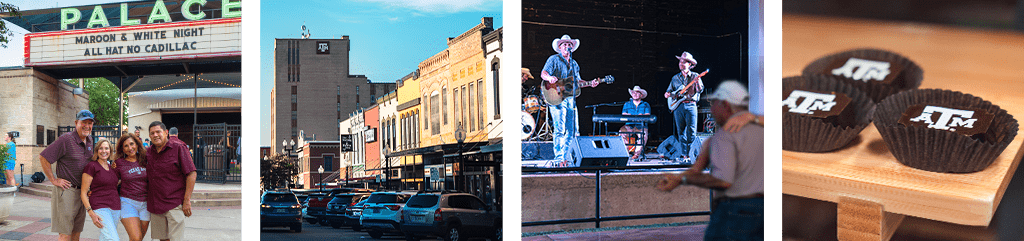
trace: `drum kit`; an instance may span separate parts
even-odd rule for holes
[[[550,127],[547,123],[547,121],[543,121],[542,126],[538,129],[537,127],[538,121],[541,117],[546,116],[547,109],[539,96],[533,95],[529,95],[523,99],[521,119],[522,127],[521,136],[521,140],[551,140],[551,134]]]

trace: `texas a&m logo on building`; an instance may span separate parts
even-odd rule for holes
[[[318,41],[317,44],[317,54],[330,54],[330,49],[329,42],[325,41]]]

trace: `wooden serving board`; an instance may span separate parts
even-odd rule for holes
[[[901,165],[887,149],[874,125],[870,125],[847,147],[827,153],[782,152],[783,193],[839,203],[839,220],[840,238],[845,239],[843,233],[856,236],[867,232],[885,241],[902,219],[899,214],[965,225],[987,226],[1023,154],[1024,133],[1019,130],[1017,136],[992,165],[983,171],[967,174],[947,174],[924,171]],[[981,97],[1005,109],[1024,126],[1024,36],[1015,33],[973,30],[944,26],[786,15],[783,19],[783,77],[800,75],[802,68],[820,56],[855,48],[871,47],[891,50],[910,58],[924,69],[924,80],[921,88],[935,88],[955,90]],[[882,228],[866,228],[855,219],[879,224]]]

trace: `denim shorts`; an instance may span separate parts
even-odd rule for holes
[[[109,208],[102,208],[93,210],[102,220],[103,227],[100,231],[99,241],[119,241],[117,223],[116,218],[119,214],[119,210],[112,210]]]
[[[147,209],[147,203],[138,201],[128,198],[124,197],[120,197],[121,203],[120,219],[134,217],[138,217],[142,221],[150,221],[150,214]]]

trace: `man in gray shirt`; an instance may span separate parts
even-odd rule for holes
[[[746,124],[737,132],[720,131],[715,133],[709,141],[710,147],[710,158],[701,158],[687,171],[680,175],[665,175],[666,178],[658,183],[658,190],[670,191],[680,184],[688,184],[715,190],[712,214],[705,235],[705,240],[763,240],[763,166],[764,162],[763,127],[755,124]],[[749,97],[745,86],[735,81],[726,81],[721,84],[715,93],[707,97],[712,101],[711,111],[716,120],[726,120],[746,113]],[[706,175],[702,170],[709,165],[712,173]]]

